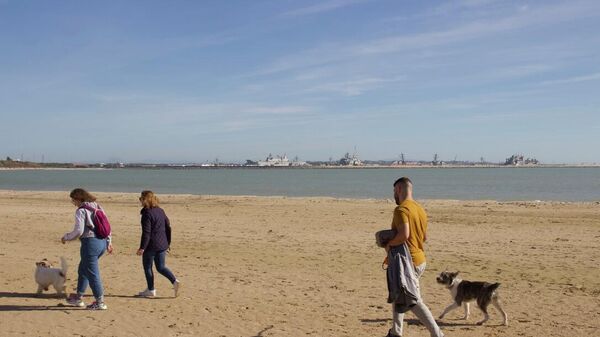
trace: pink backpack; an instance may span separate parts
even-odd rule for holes
[[[107,217],[103,210],[100,208],[95,209],[93,207],[86,205],[79,207],[85,209],[92,213],[91,216],[94,227],[94,232],[97,238],[104,239],[111,235],[111,226]]]

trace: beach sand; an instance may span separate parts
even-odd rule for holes
[[[180,298],[172,298],[172,287],[165,278],[157,274],[155,278],[159,299],[141,299],[133,296],[146,287],[140,257],[135,255],[140,235],[138,194],[98,193],[99,201],[106,209],[113,226],[116,254],[101,257],[101,269],[108,311],[94,312],[59,305],[64,302],[49,295],[35,297],[34,263],[45,257],[57,264],[60,256],[65,256],[70,264],[68,275],[68,291],[76,286],[79,242],[60,244],[60,237],[72,228],[74,208],[69,201],[67,192],[0,192],[0,336],[385,336],[391,323],[385,276],[381,263],[385,253],[374,244],[374,231],[389,227],[394,207],[392,200],[354,200],[323,198],[248,197],[169,195],[161,196],[162,205],[171,219],[173,230],[172,251],[166,263],[183,283]],[[594,336],[600,328],[600,205],[596,203],[462,201],[422,201],[430,217],[427,248],[428,267],[420,282],[424,298],[436,318],[451,301],[447,290],[435,283],[436,274],[445,269],[459,270],[464,279],[502,282],[500,294],[509,317],[509,327],[501,326],[501,315],[492,307],[489,325],[475,326],[482,314],[474,307],[470,321],[460,320],[462,310],[455,311],[439,322],[447,336]],[[409,312],[404,336],[430,336]]]

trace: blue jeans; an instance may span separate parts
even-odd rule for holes
[[[165,264],[166,254],[166,250],[161,251],[144,251],[142,261],[147,284],[149,290],[154,290],[154,277],[152,267],[154,262],[156,263],[156,267],[157,271],[168,279],[171,283],[175,282],[176,278],[171,271],[167,268]]]
[[[100,275],[99,264],[99,259],[103,254],[107,246],[106,239],[90,238],[84,238],[80,240],[81,242],[80,254],[81,258],[78,270],[78,277],[77,292],[79,295],[83,295],[89,285],[96,300],[102,303],[103,299],[103,287]]]

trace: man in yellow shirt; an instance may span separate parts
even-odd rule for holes
[[[413,199],[412,192],[412,183],[410,179],[406,177],[402,177],[395,181],[394,186],[394,196],[397,206],[394,211],[392,226],[397,232],[396,236],[390,241],[386,247],[387,252],[395,247],[406,243],[408,247],[413,261],[416,277],[420,278],[424,271],[426,266],[426,260],[423,246],[426,240],[427,224],[427,216],[423,208]],[[443,333],[435,321],[430,311],[419,297],[417,304],[410,309],[429,331],[432,337],[442,337]],[[395,303],[392,303],[393,311],[393,326],[388,333],[388,337],[402,336],[403,314],[396,311]]]

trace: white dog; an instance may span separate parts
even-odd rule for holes
[[[66,283],[67,264],[65,258],[61,256],[61,269],[57,268],[53,268],[51,264],[45,259],[39,262],[36,262],[35,280],[38,285],[37,294],[41,294],[44,290],[48,290],[50,285],[54,287],[57,292],[58,296],[63,296],[66,290],[65,281]]]

